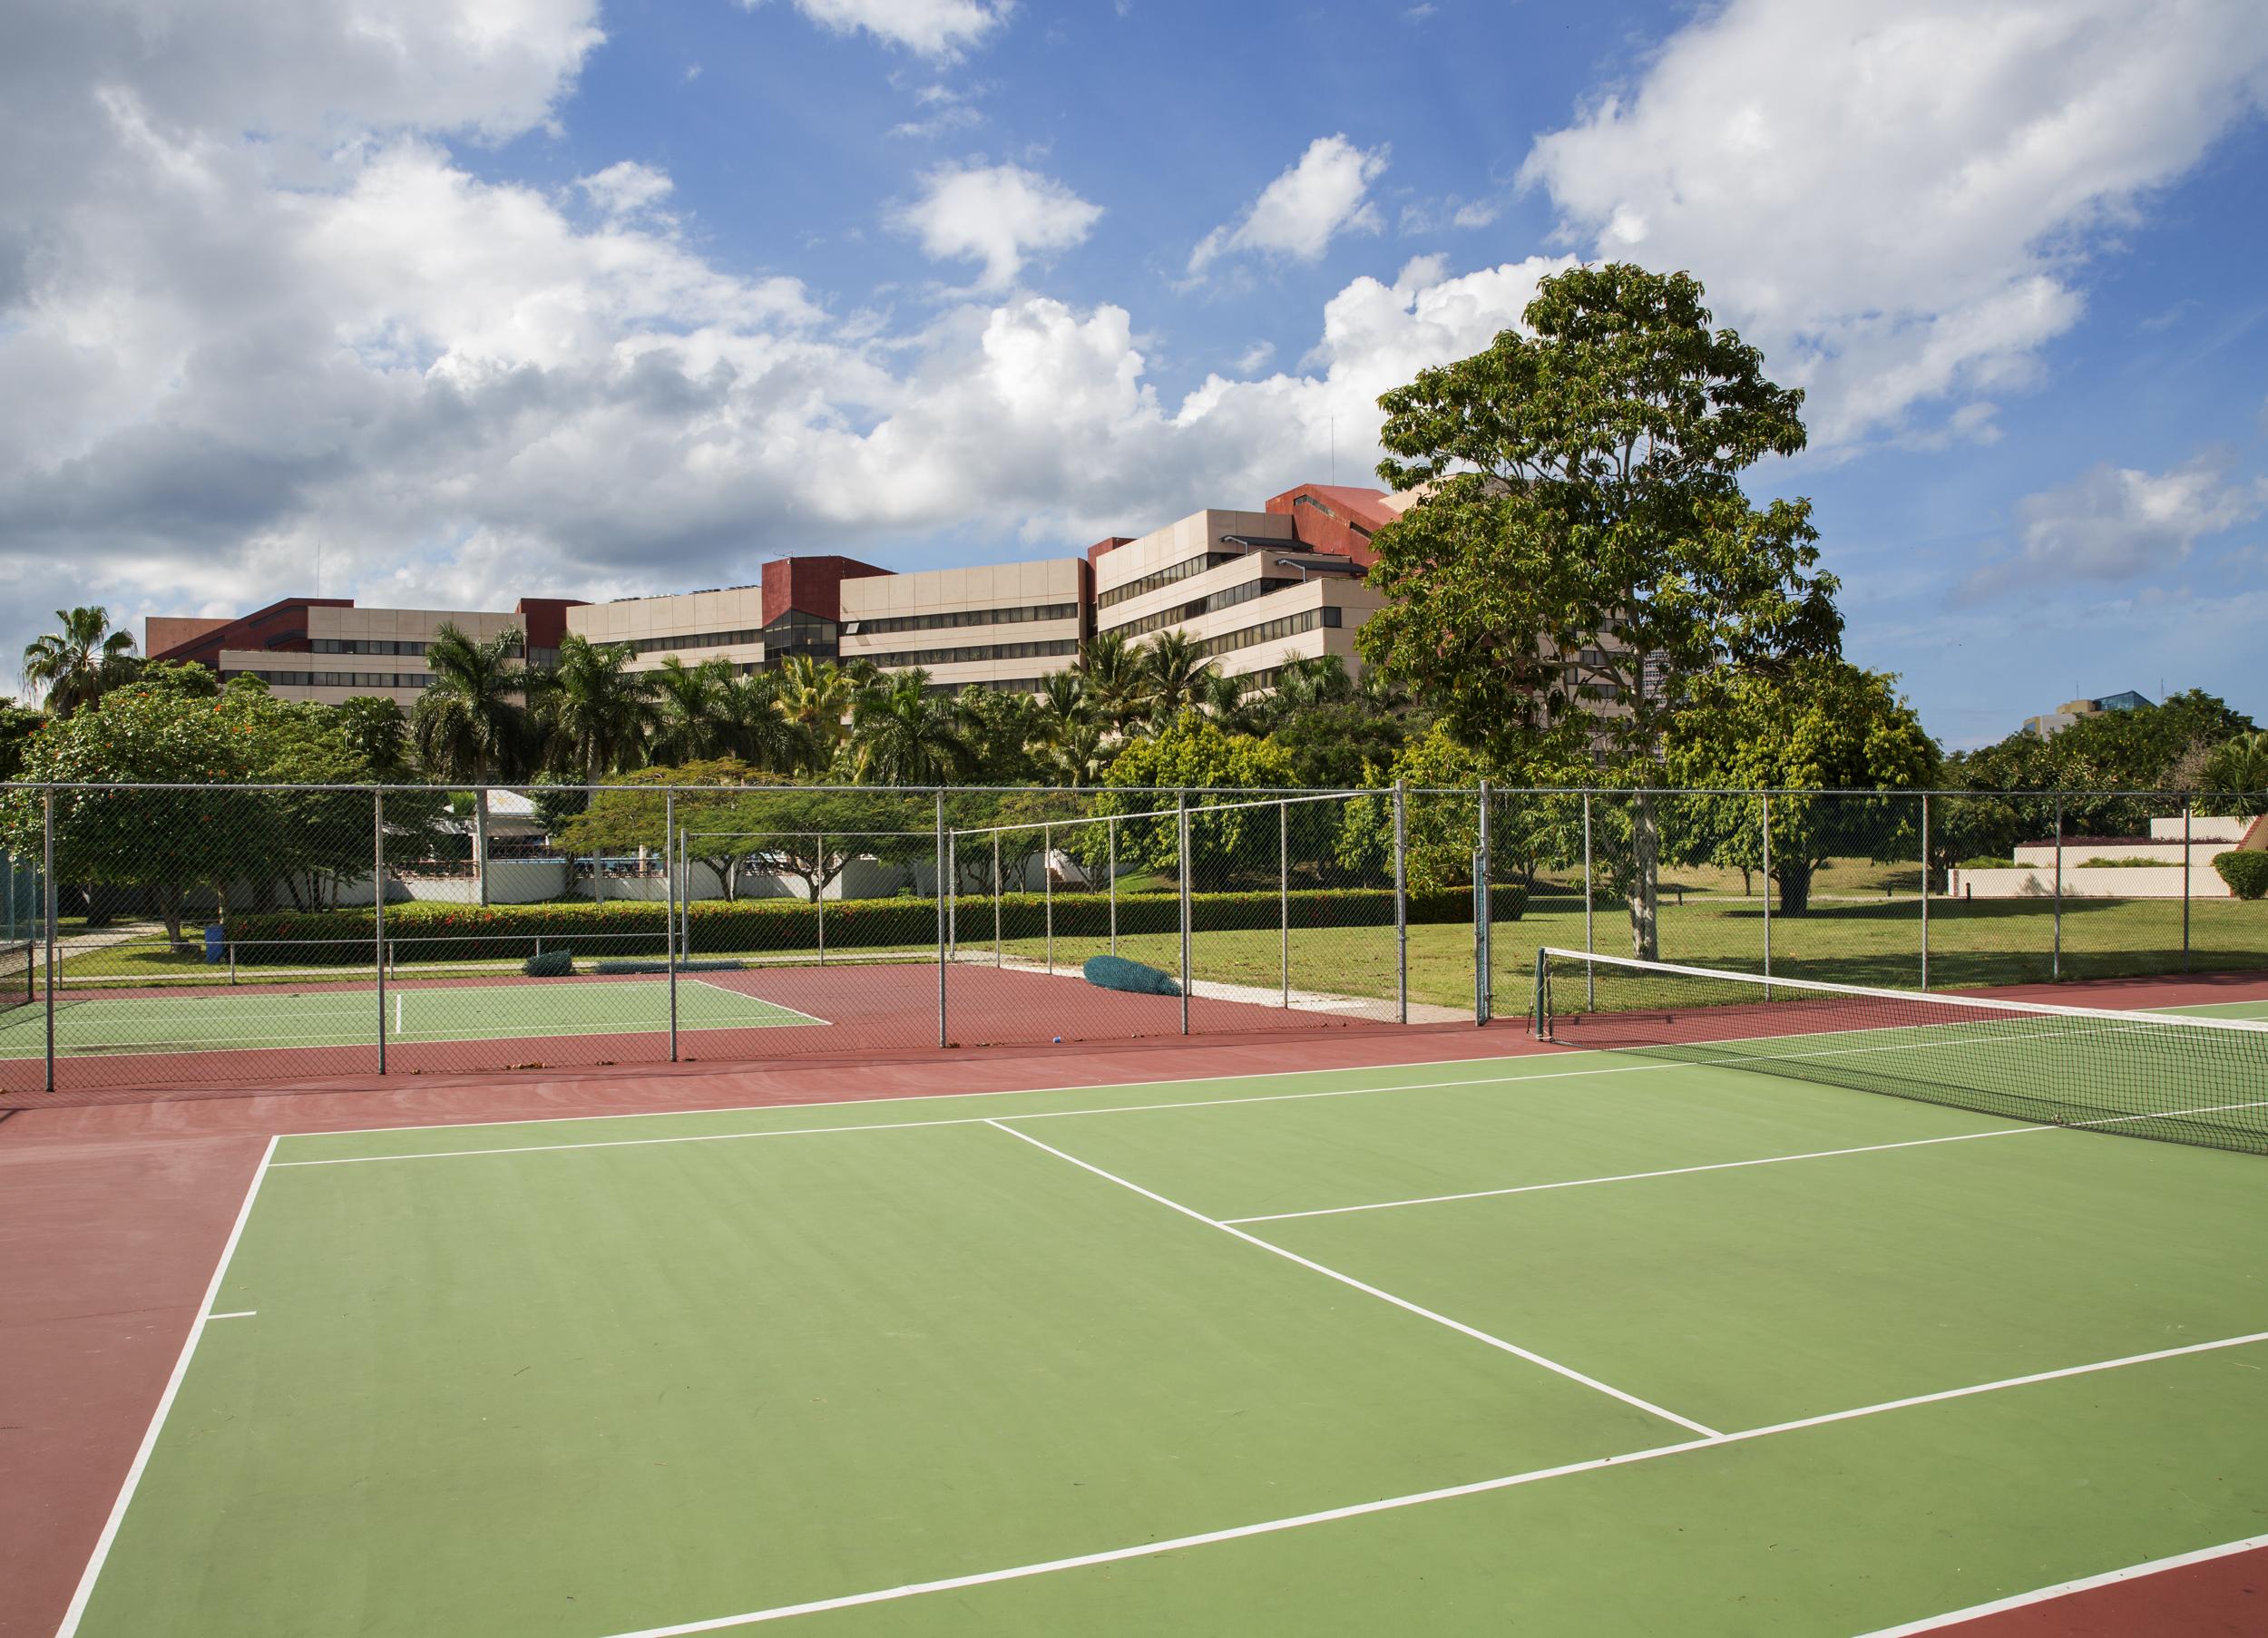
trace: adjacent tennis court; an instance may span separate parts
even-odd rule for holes
[[[57,1005],[54,1049],[73,1056],[369,1046],[380,1031],[401,1044],[483,1041],[667,1031],[670,1025],[670,999],[665,980],[650,978],[392,986],[381,999],[375,989],[324,984],[299,990],[279,986],[184,995],[75,996]],[[688,975],[678,982],[677,1021],[681,1031],[823,1024],[826,1019]],[[37,1058],[45,1051],[44,1014],[28,1005],[0,1014],[0,1058]]]
[[[653,1638],[784,1621],[819,1633],[1570,1632],[1862,1634],[2263,1535],[2268,1518],[2268,1160],[1802,1078],[1836,1050],[1814,1005],[1776,1068],[1625,1049],[1124,1087],[283,1137],[270,1146],[176,1378],[64,1632],[190,1638],[371,1630],[503,1638]],[[2268,1032],[2195,1026],[2214,1044],[2184,1059],[2178,1023],[2092,1037],[2086,1122],[2104,1096],[2199,1110],[2267,1102]],[[1842,1047],[2049,1092],[2062,1060],[1959,1047],[1948,1024],[1887,1028],[1852,1017]]]

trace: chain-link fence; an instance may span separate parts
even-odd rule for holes
[[[165,1096],[391,1075],[773,1058],[1480,1022],[1522,1014],[1538,946],[1600,951],[1710,968],[1898,988],[1963,988],[2268,967],[2268,907],[2233,890],[2224,856],[2268,851],[2268,802],[2170,794],[1409,790],[1315,792],[673,787],[489,789],[247,786],[0,786],[0,1100]]]

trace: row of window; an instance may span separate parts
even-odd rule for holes
[[[1211,657],[1284,639],[1322,628],[1339,628],[1342,623],[1342,609],[1334,606],[1324,606],[1203,640],[1196,646],[1202,655]]]
[[[981,687],[992,692],[1001,694],[1038,695],[1045,688],[1045,679],[1039,678],[992,680],[982,683],[960,682],[930,683],[924,691],[930,696],[958,697],[971,688]]]
[[[642,654],[754,644],[762,640],[766,633],[760,629],[740,630],[640,639],[629,639],[600,643],[600,647],[627,647],[634,653]]]
[[[934,614],[848,620],[844,623],[844,635],[876,635],[894,632],[995,625],[1039,620],[1077,619],[1080,610],[1077,602],[946,612]]]
[[[423,689],[434,681],[430,673],[374,673],[322,670],[309,671],[270,669],[230,669],[220,673],[223,684],[239,677],[255,677],[273,686],[290,686],[353,688]]]
[[[1080,648],[1077,639],[956,647],[859,655],[855,657],[884,668],[929,666],[1011,658],[1075,656]]]
[[[313,652],[327,654],[425,656],[430,646],[430,640],[385,639],[314,639],[309,646]],[[514,645],[504,650],[509,655],[521,658],[524,651],[522,645]]]
[[[1187,619],[1246,602],[1303,583],[1295,580],[1261,578],[1236,585],[1215,594],[1119,625],[1103,628],[1130,640]]]
[[[1100,593],[1096,600],[1098,608],[1106,608],[1175,582],[1241,560],[1247,554],[1235,551],[1209,551],[1165,568]]]

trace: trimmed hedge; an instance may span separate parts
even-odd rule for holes
[[[2268,895],[2268,852],[2227,851],[2216,855],[2214,861],[2215,870],[2237,898],[2248,901],[2258,901]]]
[[[399,961],[523,959],[536,939],[573,944],[580,956],[601,958],[664,954],[667,921],[664,904],[634,901],[564,901],[486,907],[425,902],[387,906],[386,934]],[[354,965],[367,961],[374,912],[365,907],[230,914],[224,927],[240,965]],[[689,907],[690,951],[758,953],[812,950],[816,943],[816,917],[805,900],[697,901]],[[826,902],[825,938],[828,949],[934,948],[937,901],[902,897]],[[1395,916],[1389,889],[1295,889],[1288,905],[1294,928],[1391,926]],[[1274,929],[1282,912],[1276,892],[1193,893],[1192,921],[1196,931]],[[1059,938],[1104,938],[1111,928],[1109,897],[1092,892],[1058,892],[1052,923]],[[1180,926],[1178,894],[1119,893],[1116,923],[1121,934],[1173,932]],[[1409,894],[1411,923],[1470,922],[1473,909],[1470,887]],[[1048,927],[1045,895],[1015,892],[1001,898],[1001,935],[1012,941],[1041,937]],[[959,931],[964,944],[992,938],[992,898],[972,892],[959,902]],[[1510,882],[1491,890],[1497,921],[1517,920],[1526,906],[1525,888]]]

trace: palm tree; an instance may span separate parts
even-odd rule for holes
[[[721,716],[724,694],[732,685],[734,674],[728,662],[714,658],[690,668],[675,654],[666,657],[652,675],[658,714],[652,761],[664,766],[712,758],[719,753],[725,734]]]
[[[954,700],[927,692],[928,673],[919,668],[889,676],[884,686],[861,695],[853,707],[852,736],[855,771],[859,783],[901,785],[951,783],[968,765],[973,754]]]
[[[1176,629],[1161,632],[1139,651],[1142,678],[1146,687],[1146,702],[1151,724],[1160,726],[1204,701],[1213,662],[1202,654],[1198,644]]]
[[[2205,762],[2200,784],[2203,790],[2223,799],[2211,804],[2234,815],[2253,815],[2268,810],[2263,793],[2268,793],[2268,731],[2238,735],[2216,747]]]
[[[535,737],[525,699],[527,673],[513,661],[522,651],[523,633],[511,628],[486,642],[476,642],[451,623],[443,623],[428,645],[425,658],[433,679],[417,701],[412,718],[412,738],[420,762],[429,775],[474,785],[475,871],[480,904],[488,904],[488,884],[485,869],[489,783],[522,775],[530,761]]]
[[[1246,679],[1243,677],[1209,672],[1201,679],[1199,704],[1213,717],[1225,722],[1238,712],[1246,693]]]
[[[1084,692],[1100,721],[1120,733],[1140,715],[1143,688],[1139,656],[1118,632],[1101,632],[1082,646],[1077,668]]]
[[[44,689],[46,708],[59,721],[79,707],[94,705],[103,693],[134,678],[141,664],[133,655],[134,639],[126,630],[110,630],[106,607],[89,606],[55,610],[61,631],[39,637],[23,649],[23,678],[28,689]]]
[[[719,689],[715,707],[719,749],[770,773],[791,774],[812,764],[811,737],[799,724],[790,721],[782,707],[777,675],[755,672],[725,678]]]
[[[549,672],[519,673],[530,688],[543,742],[543,761],[550,771],[595,784],[605,775],[639,766],[647,757],[647,739],[659,719],[653,675],[627,668],[634,651],[628,644],[595,645],[577,633],[562,637],[556,668]]]
[[[1061,746],[1072,733],[1094,725],[1096,714],[1083,675],[1076,670],[1053,672],[1042,679],[1041,689],[1036,702],[1045,740],[1050,746]]]
[[[781,708],[789,721],[800,727],[808,740],[814,765],[824,765],[850,735],[847,724],[855,707],[868,689],[860,677],[834,662],[806,655],[789,655],[779,671],[777,687]]]
[[[1101,727],[1091,720],[1079,723],[1066,730],[1051,746],[1049,761],[1064,785],[1077,786],[1095,784],[1109,759],[1104,753]]]

